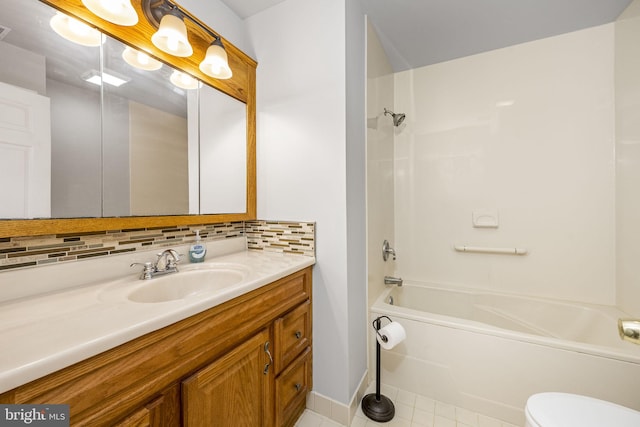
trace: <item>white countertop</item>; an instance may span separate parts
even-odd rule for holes
[[[244,268],[245,276],[241,282],[210,294],[203,293],[177,300],[155,303],[137,303],[128,300],[121,291],[151,283],[154,279],[145,281],[137,279],[139,271],[129,272],[127,277],[90,284],[43,294],[32,295],[0,303],[0,340],[2,347],[0,354],[0,393],[10,390],[18,386],[56,371],[220,304],[314,264],[315,258],[306,256],[243,250],[209,258],[202,264],[185,264],[182,269],[201,268],[214,263],[231,265]],[[0,272],[0,286],[8,286],[3,277]],[[12,283],[13,286],[29,286],[24,283]]]

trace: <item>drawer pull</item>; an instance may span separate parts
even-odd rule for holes
[[[296,383],[294,387],[295,387],[296,391],[300,391],[301,387],[302,389],[302,384],[300,383]]]
[[[295,334],[296,339],[300,339],[302,336],[302,335],[301,331],[296,331]]]
[[[268,355],[269,359],[269,361],[265,366],[263,370],[263,374],[266,375],[268,374],[268,371],[271,364],[273,364],[273,358],[269,350],[269,345],[270,345],[269,341],[267,341],[264,346],[264,350],[267,355]]]

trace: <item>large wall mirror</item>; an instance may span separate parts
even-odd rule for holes
[[[241,89],[227,92],[224,85],[212,86],[193,77],[194,73],[171,65],[160,55],[161,62],[124,43],[126,32],[118,32],[118,40],[105,30],[91,47],[69,41],[53,29],[52,19],[67,19],[58,10],[38,0],[0,0],[0,178],[3,182],[0,209],[0,236],[65,233],[137,227],[194,224],[251,219],[255,218],[255,87],[255,73],[247,79],[246,67],[239,69],[240,82],[226,82]],[[229,61],[232,66],[236,49],[232,48]],[[58,1],[55,7],[63,7],[65,2]],[[249,57],[249,68],[256,66]]]

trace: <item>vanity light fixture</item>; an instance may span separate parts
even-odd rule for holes
[[[220,79],[228,79],[232,77],[232,72],[228,64],[228,57],[221,40],[218,36],[208,48],[204,60],[200,63],[199,67],[202,72],[208,76]]]
[[[118,25],[127,26],[132,26],[138,24],[138,16],[130,1],[132,0],[82,0],[82,2],[92,13],[105,20]]]
[[[159,30],[152,37],[153,44],[161,50],[175,56],[187,57],[193,55],[193,50],[188,40],[188,32],[184,20],[187,19],[212,37],[213,41],[207,50],[205,57],[200,66],[200,70],[206,75],[220,79],[227,79],[232,77],[232,72],[228,64],[228,57],[220,36],[216,34],[197,20],[182,12],[179,6],[171,0],[142,0],[142,9],[148,22]]]
[[[188,40],[187,29],[183,19],[172,11],[162,16],[157,33],[153,33],[151,40],[154,45],[161,50],[174,56],[183,57],[190,57],[193,53],[193,49]]]
[[[60,36],[72,42],[85,46],[93,47],[100,46],[104,40],[103,34],[99,31],[76,19],[62,13],[58,12],[50,19],[50,26]]]
[[[170,81],[176,86],[180,88],[188,90],[195,89],[199,88],[199,81],[190,75],[180,71],[175,70],[170,77]]]
[[[162,67],[162,63],[156,59],[152,58],[144,52],[136,50],[128,46],[123,50],[122,56],[125,61],[126,62],[133,67],[147,71],[152,71],[160,69]]]

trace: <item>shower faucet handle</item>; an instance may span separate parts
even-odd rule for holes
[[[389,256],[390,254],[393,258],[393,260],[396,260],[396,253],[394,249],[392,248],[387,240],[384,240],[382,248],[382,251],[383,261],[387,261]]]

